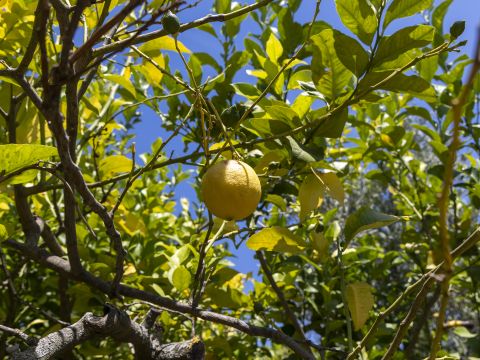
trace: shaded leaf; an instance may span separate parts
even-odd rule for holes
[[[345,198],[345,194],[343,186],[340,180],[337,175],[333,172],[327,172],[325,173],[316,173],[318,177],[323,183],[326,192],[333,198],[343,204]]]
[[[5,226],[2,224],[0,224],[0,242],[6,240],[8,236],[8,233]]]
[[[348,119],[348,110],[346,107],[336,112],[332,115],[327,118],[322,120],[315,134],[316,136],[320,136],[328,138],[337,138],[341,136],[346,123]],[[324,115],[325,109],[322,108],[312,113],[313,118],[318,117]]]
[[[456,39],[461,35],[462,35],[465,29],[465,21],[456,21],[450,28],[451,41]]]
[[[367,207],[362,207],[353,213],[349,215],[346,221],[344,231],[347,244],[352,240],[354,236],[363,231],[367,230],[381,227],[386,226],[401,220],[401,218],[399,217],[382,213],[372,210]]]
[[[304,161],[308,163],[317,161],[317,160],[306,148],[301,145],[291,136],[287,136],[286,139],[287,139],[289,144],[292,151],[292,156],[297,159]]]
[[[316,175],[312,174],[306,176],[301,185],[300,185],[298,197],[300,204],[300,220],[304,220],[310,213],[316,209],[322,204],[323,200],[323,196],[325,189],[324,184],[318,179]]]
[[[387,37],[383,37],[380,43],[373,62],[374,67],[385,69],[392,69],[399,68],[411,61],[418,54],[410,52],[411,50],[429,45],[432,41],[434,36],[435,28],[427,25],[419,25],[404,28]]]
[[[373,308],[374,303],[374,299],[372,294],[372,290],[370,285],[364,282],[357,282],[348,285],[346,289],[346,296],[348,305],[351,315],[354,327],[354,330],[358,330],[364,325],[367,320],[369,315],[369,311]]]
[[[305,241],[294,234],[286,228],[278,226],[276,226],[269,228],[265,228],[253,235],[248,239],[246,244],[249,249],[256,251],[261,250],[273,251],[296,254],[302,252],[306,245]]]
[[[369,55],[359,43],[354,39],[344,34],[339,31],[334,30],[333,34],[334,36],[334,47],[337,55],[342,64],[354,74],[358,77],[362,74],[366,67],[368,63],[369,59]]]

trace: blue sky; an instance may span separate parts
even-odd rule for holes
[[[462,52],[472,55],[480,21],[480,0],[454,0],[445,18],[444,24],[446,31],[457,20],[466,20],[466,30],[461,38],[469,41]],[[161,119],[152,111],[142,106],[142,122],[135,127],[137,149],[138,153],[150,151],[150,145],[159,137],[169,136],[159,127]],[[211,35],[199,30],[193,30],[180,34],[179,39],[193,52],[207,52],[216,58],[220,57],[221,49],[219,43]],[[251,272],[256,274],[258,266],[253,257],[254,253],[243,245],[235,254],[237,258],[233,260],[236,269],[244,273]],[[334,0],[323,0],[319,17],[318,19],[329,23],[336,28],[352,36],[340,21],[335,9]],[[187,22],[209,14],[213,1],[209,0],[203,0],[196,8],[183,12],[179,15],[181,22]],[[310,22],[315,6],[316,0],[303,0],[295,20],[301,23]],[[388,29],[387,34],[406,26],[423,22],[422,16],[418,14],[411,17],[394,21]],[[243,40],[249,32],[256,32],[258,29],[255,23],[250,19],[243,23],[241,29],[237,37],[238,41],[237,45],[238,49],[243,49]],[[191,188],[192,181],[188,180],[177,188],[176,197],[178,199],[185,197],[195,202],[195,195]],[[169,54],[171,59],[171,67],[185,73],[183,66],[175,54]],[[238,73],[235,82],[251,82],[253,78],[244,73]],[[183,147],[179,138],[169,150],[174,150],[177,157],[182,151]],[[215,28],[219,28],[220,24],[215,24]],[[436,5],[442,1],[435,1]]]

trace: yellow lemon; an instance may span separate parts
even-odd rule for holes
[[[225,160],[217,163],[209,168],[204,175],[202,180],[201,193],[203,200],[211,213],[220,218],[226,220],[239,220],[248,216],[254,212],[261,198],[261,185],[258,177],[254,170],[247,164],[241,161],[233,160]]]

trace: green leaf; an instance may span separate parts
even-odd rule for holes
[[[453,0],[446,0],[437,6],[436,6],[432,14],[432,24],[437,30],[441,35],[443,32],[443,26],[444,18]]]
[[[236,93],[239,95],[243,96],[251,100],[256,100],[259,95],[261,94],[259,90],[254,86],[250,84],[246,83],[236,83],[231,85],[234,87]]]
[[[5,226],[2,224],[0,224],[0,242],[6,240],[8,237],[8,233]]]
[[[231,7],[231,0],[215,0],[215,11],[220,14],[220,13],[224,13],[229,11]]]
[[[360,329],[364,325],[367,320],[369,316],[369,312],[373,307],[374,303],[374,299],[372,294],[372,290],[370,285],[364,282],[357,282],[348,285],[346,289],[346,296],[348,305],[351,315],[354,326],[355,331]]]
[[[129,172],[132,170],[132,160],[122,155],[113,155],[102,159],[99,165],[99,169],[101,174],[102,174],[102,178],[107,178],[115,174]]]
[[[463,34],[463,33],[465,29],[465,21],[456,21],[450,28],[451,41],[456,39]]]
[[[172,275],[171,282],[174,287],[180,292],[181,292],[189,287],[191,282],[191,275],[189,271],[183,266],[178,266],[180,267],[175,268]]]
[[[359,43],[354,39],[340,32],[341,31],[333,30],[334,42],[334,47],[337,55],[342,64],[354,74],[358,77],[363,73],[367,65],[369,60],[369,56],[360,43]]]
[[[374,10],[366,0],[336,0],[336,8],[341,20],[345,26],[355,34],[363,42],[368,45],[370,45],[373,39],[378,23]]]
[[[402,73],[398,73],[392,78],[385,82],[382,81],[390,76],[393,72],[371,72],[366,75],[364,79],[360,82],[359,87],[360,92],[369,89],[373,86],[377,87],[377,85],[381,83],[378,89],[386,90],[401,93],[409,93],[423,100],[432,102],[436,101],[436,96],[435,91],[429,82],[415,75],[411,75],[409,76]]]
[[[304,161],[308,163],[310,162],[314,162],[318,160],[309,153],[306,148],[301,145],[291,136],[287,136],[286,139],[287,139],[289,144],[292,151],[292,156],[297,159]]]
[[[342,134],[343,130],[348,119],[348,108],[343,108],[327,118],[322,120],[315,134],[316,136],[320,136],[328,138],[339,138]],[[325,110],[326,109],[322,108],[312,112],[312,116],[315,121],[315,117],[319,117],[325,115]]]
[[[313,49],[312,68],[312,77],[317,89],[326,97],[333,100],[341,95],[344,91],[345,87],[349,84],[352,74],[340,60],[337,55],[335,48],[334,30],[326,29],[311,37],[314,45]]]
[[[401,29],[389,37],[383,37],[380,43],[375,57],[373,61],[373,66],[377,68],[388,70],[402,67],[416,57],[417,53],[412,50],[429,45],[433,39],[435,30],[434,26],[422,25],[412,26]]]
[[[283,197],[273,194],[268,194],[265,199],[265,201],[269,202],[277,206],[280,210],[285,211],[286,211],[286,202]]]
[[[433,0],[393,0],[393,1],[387,10],[384,21],[384,28],[394,20],[414,15],[432,6]]]
[[[34,164],[42,160],[47,160],[51,157],[59,155],[56,148],[51,146],[32,144],[8,144],[6,145],[0,145],[0,174],[3,173],[7,174],[20,169]]]
[[[347,244],[359,233],[366,230],[377,228],[389,225],[396,222],[401,220],[401,218],[396,216],[386,214],[375,211],[367,207],[362,207],[353,213],[349,215],[346,221],[344,231],[345,237]]]
[[[454,333],[458,336],[464,338],[474,338],[478,335],[472,333],[466,328],[462,326],[455,328]]]
[[[269,228],[265,228],[253,235],[248,239],[246,244],[248,248],[255,251],[260,250],[275,251],[279,252],[296,254],[301,253],[306,246],[306,244],[304,240],[294,234],[286,228],[278,226],[276,226]]]
[[[269,39],[267,40],[266,47],[266,52],[270,60],[274,61],[278,61],[278,59],[282,56],[283,52],[283,48],[281,42],[275,37],[273,33],[271,33]]]

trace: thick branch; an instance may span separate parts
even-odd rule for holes
[[[209,311],[201,310],[197,308],[192,308],[189,304],[178,302],[168,298],[120,284],[118,287],[119,294],[128,297],[145,301],[166,309],[184,314],[190,314],[198,318],[208,321],[225,325],[236,329],[248,335],[263,337],[285,345],[292,349],[295,353],[303,358],[310,358],[310,354],[297,341],[280,331],[270,328],[255,326],[243,320]],[[110,292],[111,288],[111,284],[98,278],[87,272],[76,275],[71,271],[70,264],[64,259],[60,257],[52,255],[46,251],[37,247],[29,247],[13,240],[8,240],[3,243],[20,251],[26,256],[51,269],[59,273],[64,274],[75,280],[83,282],[93,287],[106,294]]]
[[[153,342],[146,328],[132,321],[126,313],[110,305],[106,305],[104,309],[104,316],[100,317],[88,312],[78,321],[74,324],[52,333],[42,338],[33,346],[24,351],[12,354],[13,360],[35,360],[40,359],[44,360],[53,359],[80,344],[90,339],[108,337],[120,342],[125,342],[133,344],[138,359],[153,360],[168,360],[172,359],[199,360],[204,358],[205,349],[204,345],[197,337],[188,341],[163,345]],[[29,341],[28,337],[23,334],[22,339]]]

